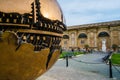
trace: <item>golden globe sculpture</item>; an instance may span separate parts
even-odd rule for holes
[[[0,80],[34,80],[48,70],[55,62],[58,59],[61,49],[60,43],[63,35],[62,35],[64,30],[66,30],[66,27],[64,23],[64,20],[62,12],[56,0],[0,0]]]

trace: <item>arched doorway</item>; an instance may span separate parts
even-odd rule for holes
[[[102,52],[107,52],[105,51],[109,48],[110,36],[107,32],[103,31],[104,32],[100,32],[98,35],[98,46],[99,50],[104,51]]]

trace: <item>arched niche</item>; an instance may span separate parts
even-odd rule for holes
[[[78,38],[87,38],[87,35],[84,33],[80,33],[82,34],[79,34]]]
[[[98,35],[98,37],[110,37],[110,35],[106,32],[100,32]]]
[[[63,39],[69,39],[69,36],[67,35],[63,35]]]

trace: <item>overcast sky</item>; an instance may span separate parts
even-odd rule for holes
[[[86,24],[92,23],[103,22],[116,20],[120,20],[120,0],[58,0],[59,3],[61,7],[65,17],[67,26],[77,25]]]

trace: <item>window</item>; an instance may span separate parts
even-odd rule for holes
[[[67,35],[63,35],[63,39],[69,39],[69,36]]]
[[[87,38],[87,35],[84,33],[80,33],[82,34],[79,34],[78,38]]]
[[[110,35],[106,32],[100,32],[98,36],[99,37],[109,37]]]

